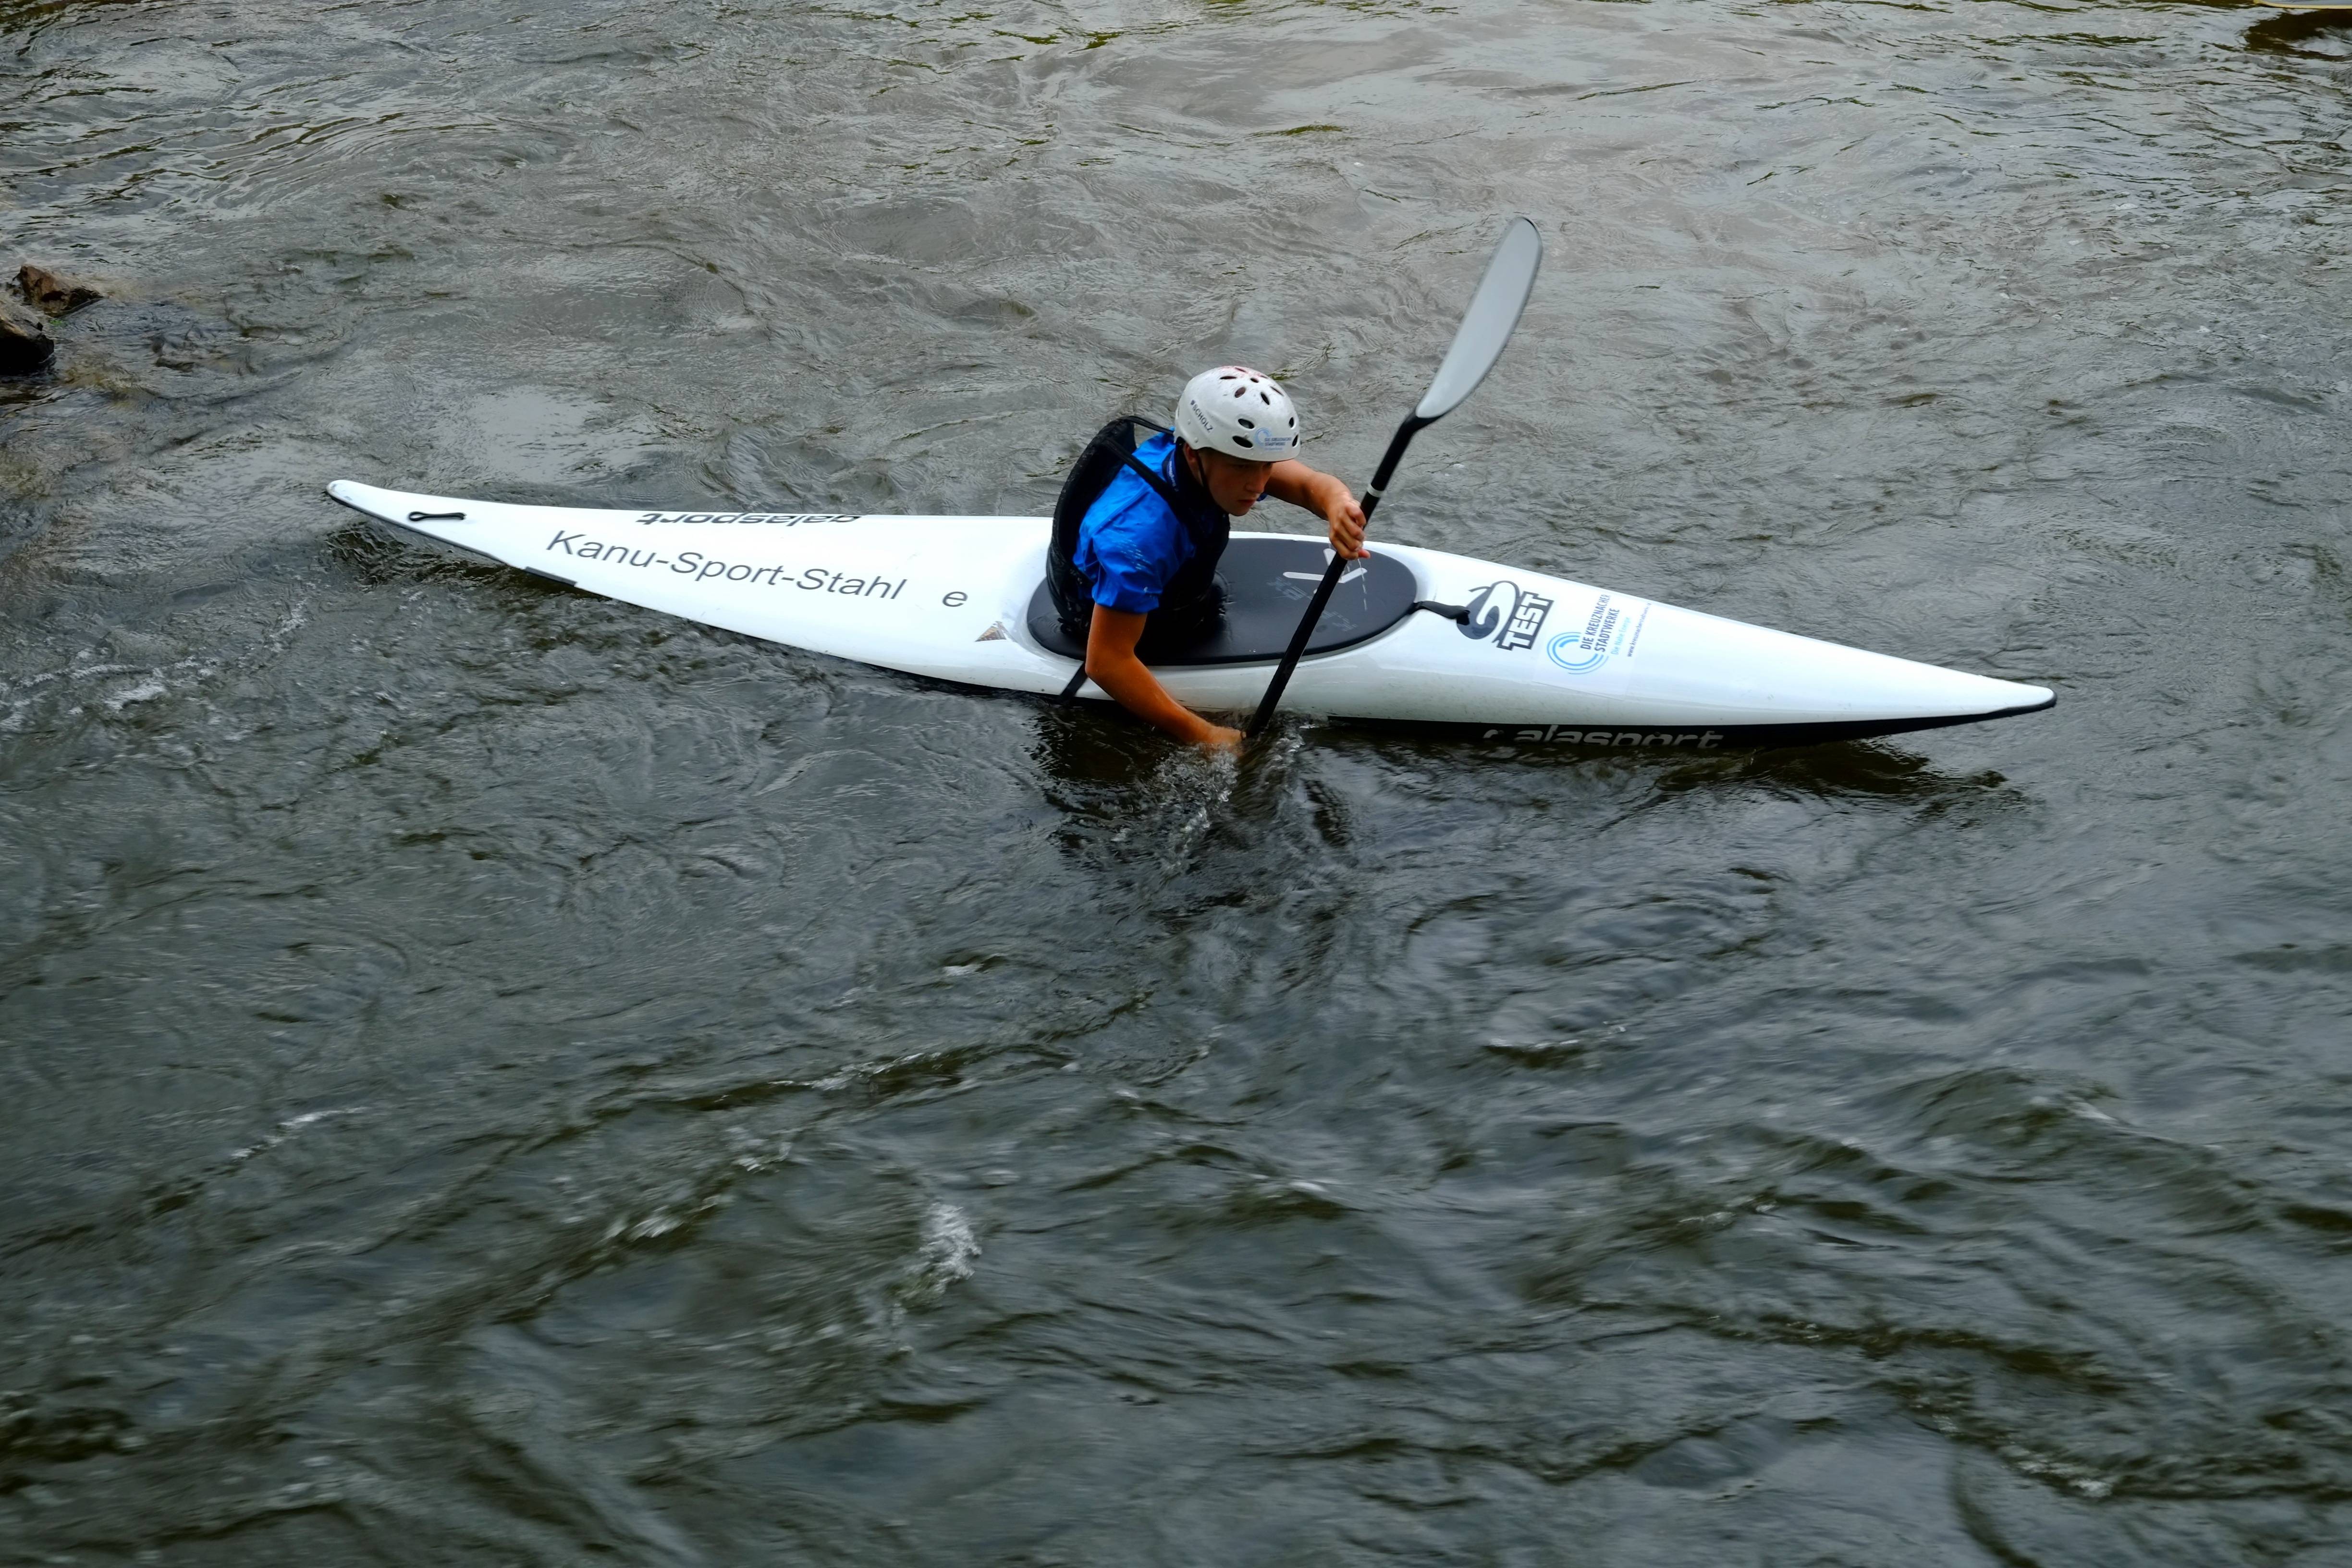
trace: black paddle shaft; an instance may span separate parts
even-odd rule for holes
[[[1502,353],[1524,309],[1540,263],[1543,244],[1534,224],[1522,216],[1510,221],[1430,386],[1394,435],[1360,505],[1368,522],[1414,434],[1454,408],[1475,390]],[[1255,737],[1266,727],[1332,595],[1346,572],[1348,562],[1335,552],[1247,729],[1247,736]]]
[[[1245,730],[1246,736],[1256,737],[1269,722],[1282,695],[1350,560],[1334,551],[1261,701]],[[1371,483],[1359,503],[1368,524],[1414,434],[1434,420],[1422,418],[1416,412],[1400,425],[1377,468]]]

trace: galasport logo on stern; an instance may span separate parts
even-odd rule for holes
[[[1553,599],[1524,590],[1507,579],[1479,588],[1468,605],[1466,616],[1457,625],[1462,635],[1475,641],[1494,637],[1497,651],[1511,652],[1533,647],[1554,604]]]

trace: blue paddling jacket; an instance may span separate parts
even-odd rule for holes
[[[1215,572],[1230,536],[1230,520],[1176,458],[1176,438],[1163,427],[1129,415],[1107,423],[1082,452],[1057,501],[1048,566],[1048,584],[1066,632],[1083,641],[1096,605],[1151,617],[1146,633],[1156,642],[1174,633],[1205,629],[1215,622],[1223,604]],[[1138,427],[1155,432],[1138,444]]]

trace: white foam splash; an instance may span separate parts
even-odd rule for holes
[[[956,1206],[942,1202],[932,1205],[921,1221],[919,1247],[906,1294],[912,1302],[937,1302],[949,1286],[970,1278],[982,1249],[969,1218]]]
[[[278,1147],[301,1129],[322,1121],[362,1114],[365,1107],[349,1107],[304,1112],[280,1121],[273,1131],[252,1145],[232,1151],[229,1155],[230,1163],[238,1163]]]
[[[168,688],[161,679],[152,674],[144,679],[118,690],[104,699],[104,705],[110,710],[118,713],[132,703],[154,700],[165,694]]]

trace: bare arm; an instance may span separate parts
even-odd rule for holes
[[[1186,742],[1214,747],[1236,746],[1244,737],[1240,731],[1204,721],[1171,697],[1135,653],[1148,616],[1096,605],[1090,624],[1085,664],[1087,676],[1125,708],[1168,733]]]
[[[1328,521],[1330,545],[1336,553],[1349,559],[1362,558],[1366,521],[1355,496],[1341,481],[1292,458],[1275,463],[1267,478],[1266,493],[1321,516]]]

